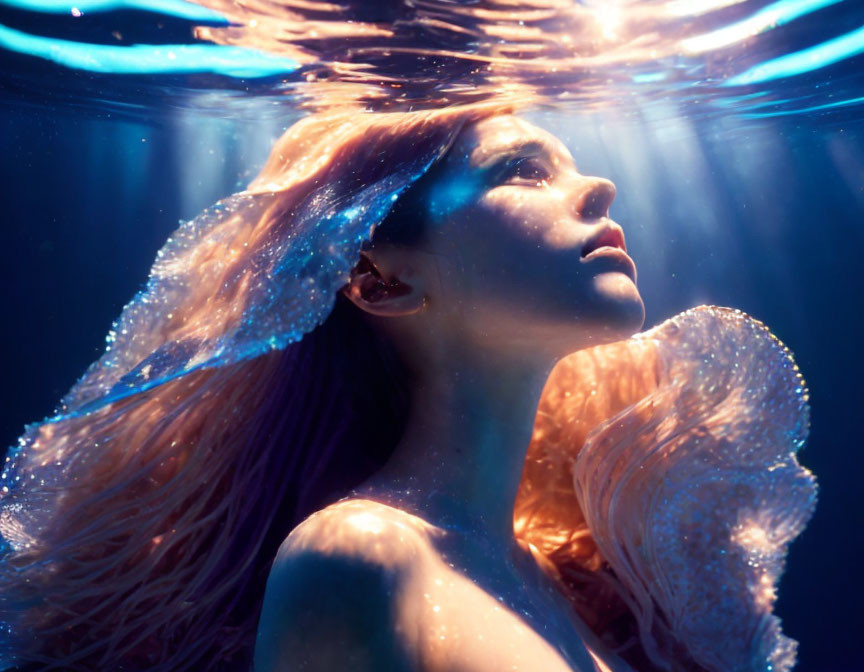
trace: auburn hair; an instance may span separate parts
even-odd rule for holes
[[[248,670],[268,569],[283,538],[308,514],[345,494],[383,464],[400,438],[410,403],[408,374],[388,342],[365,323],[357,309],[337,293],[330,315],[324,323],[288,347],[227,365],[201,368],[99,405],[84,381],[79,387],[93,410],[63,415],[29,427],[15,461],[23,464],[14,495],[22,505],[5,507],[0,523],[4,538],[19,540],[0,563],[0,618],[8,634],[0,660],[24,670]],[[422,151],[442,157],[466,122],[503,111],[501,107],[480,105],[421,112],[316,114],[303,119],[287,130],[248,192],[272,194],[270,205],[251,220],[233,224],[243,243],[227,245],[214,235],[186,252],[189,271],[200,275],[184,283],[182,296],[170,314],[153,319],[135,342],[146,344],[146,352],[115,352],[113,361],[132,367],[165,344],[214,339],[234,327],[250,293],[245,267],[264,246],[292,242],[293,221],[307,198],[322,185],[381,180]],[[397,208],[386,223],[391,232],[413,214]],[[51,511],[44,526],[28,526],[29,510]]]

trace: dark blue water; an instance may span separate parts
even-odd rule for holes
[[[864,107],[856,104],[822,107],[838,100],[853,101],[864,63],[858,55],[806,75],[810,98],[805,105],[784,105],[782,110],[821,107],[809,112],[753,118],[753,110],[690,115],[676,100],[660,101],[637,115],[607,111],[535,114],[531,119],[559,135],[571,149],[582,172],[611,177],[620,192],[611,214],[625,227],[652,325],[690,306],[707,303],[737,307],[765,322],[793,351],[812,392],[812,434],[800,460],[818,475],[821,501],[807,530],[792,546],[777,608],[787,634],[800,642],[799,672],[864,672],[862,543],[864,460],[860,428],[864,409],[864,370],[861,341],[864,316]],[[3,404],[0,413],[0,441],[13,444],[26,422],[40,420],[103,349],[105,334],[125,303],[143,283],[156,252],[178,223],[245,184],[264,160],[272,142],[296,116],[253,100],[232,108],[205,98],[184,106],[167,93],[177,80],[84,74],[26,56],[0,51],[0,173],[3,244],[0,248]],[[860,3],[852,2],[797,27],[796,40],[817,40],[861,27]],[[166,21],[160,30],[151,15],[127,13],[106,18],[93,31],[126,26],[164,36],[172,29],[184,36],[182,24]],[[209,78],[194,81],[196,92],[243,89],[242,80]],[[40,19],[0,7],[0,17],[61,29],[61,19]],[[770,93],[776,100],[801,98],[802,83],[776,84]]]

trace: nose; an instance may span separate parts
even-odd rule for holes
[[[617,192],[614,183],[607,179],[596,177],[584,177],[577,188],[578,192],[575,205],[577,215],[582,219],[598,219],[606,216]]]

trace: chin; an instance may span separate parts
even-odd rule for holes
[[[597,275],[594,282],[596,314],[597,321],[602,327],[602,331],[608,336],[604,340],[612,341],[628,337],[640,330],[644,322],[645,316],[645,310],[643,301],[635,283],[630,277],[622,273],[605,273]]]

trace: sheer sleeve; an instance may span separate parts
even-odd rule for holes
[[[516,508],[516,533],[560,584],[584,620],[603,640],[640,669],[783,671],[794,666],[796,643],[783,635],[772,610],[789,543],[802,531],[815,506],[815,478],[795,459],[808,434],[808,392],[789,351],[761,323],[736,310],[700,306],[628,340],[575,353],[555,369],[544,392]]]

